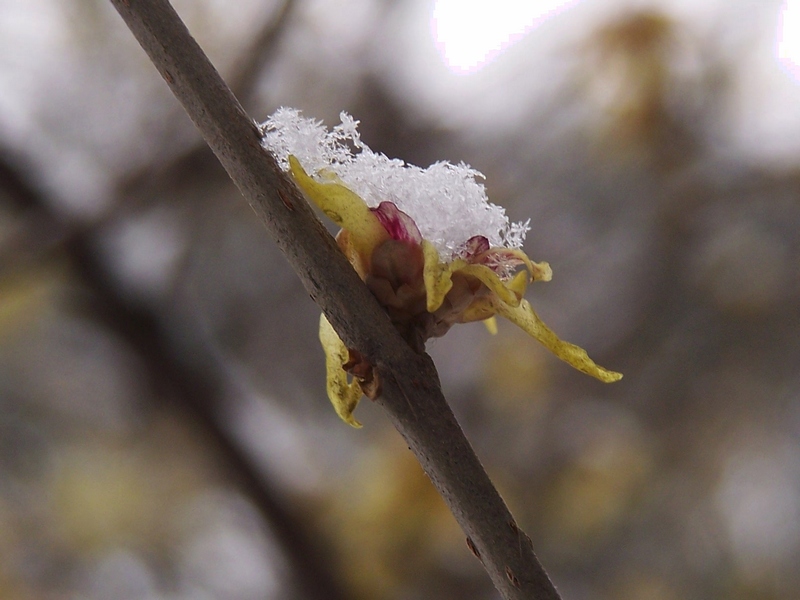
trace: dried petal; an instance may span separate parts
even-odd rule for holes
[[[494,306],[498,314],[502,316],[518,326],[535,338],[554,354],[575,368],[604,382],[609,383],[617,381],[622,378],[622,374],[604,369],[592,361],[588,356],[585,350],[575,345],[561,340],[539,317],[527,301],[523,299],[518,306],[514,307],[500,301],[495,301]]]
[[[357,380],[347,383],[348,375],[343,366],[350,360],[350,353],[324,315],[320,315],[320,324],[319,337],[326,357],[327,389],[328,396],[336,412],[342,420],[354,427],[360,428],[361,424],[352,416],[362,396],[362,390]]]

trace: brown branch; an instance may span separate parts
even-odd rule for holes
[[[401,337],[313,213],[292,181],[279,169],[273,157],[260,146],[260,130],[246,114],[166,0],[111,0],[247,201],[261,219],[306,287],[345,343],[376,366],[383,382],[382,406],[450,508],[503,598],[557,600],[558,594],[534,554],[529,538],[519,529],[462,432],[441,391],[435,367],[427,355],[414,353]]]

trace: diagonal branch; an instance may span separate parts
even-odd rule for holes
[[[557,600],[558,594],[536,558],[529,538],[519,529],[465,437],[441,391],[435,367],[427,355],[415,353],[392,326],[389,319],[312,212],[293,182],[279,169],[273,157],[261,147],[259,128],[240,106],[167,0],[111,0],[230,176],[277,243],[311,295],[347,346],[357,350],[378,369],[384,388],[379,401],[450,508],[503,598]]]

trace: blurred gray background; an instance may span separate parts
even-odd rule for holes
[[[479,324],[461,326],[429,344],[449,399],[483,461],[566,600],[791,599],[800,597],[800,97],[800,8],[797,1],[690,1],[455,2],[367,0],[180,0],[174,6],[254,119],[262,120],[283,104],[334,126],[342,109],[361,121],[363,140],[376,150],[424,167],[437,160],[466,161],[486,175],[488,195],[516,221],[532,218],[526,252],[554,268],[553,282],[532,286],[527,297],[553,329],[626,378],[605,386],[570,369],[507,323],[494,338]],[[323,356],[317,341],[318,311],[108,2],[101,0],[0,0],[0,597],[7,599],[493,599],[497,596],[450,515],[381,411],[367,401],[357,411],[365,429],[353,430],[338,420],[325,397]]]

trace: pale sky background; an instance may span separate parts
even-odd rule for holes
[[[435,0],[431,17],[431,34],[443,61],[452,72],[467,75],[478,71],[499,57],[546,21],[564,13],[582,3],[589,4],[587,0],[476,0]],[[796,80],[800,79],[800,0],[786,0],[777,8],[778,22],[775,31],[775,58],[790,77]]]
[[[745,0],[711,0],[701,3],[685,0],[656,0],[648,3],[625,0],[544,0],[531,1],[501,0],[483,1],[435,0],[432,10],[429,3],[420,3],[420,13],[428,4],[430,46],[439,56],[439,64],[417,70],[438,81],[438,85],[420,84],[419,94],[441,110],[451,110],[451,101],[473,93],[478,101],[461,103],[468,119],[495,118],[503,113],[515,115],[515,107],[507,105],[507,99],[522,96],[528,99],[535,90],[513,88],[531,85],[517,77],[500,75],[513,72],[512,63],[522,60],[537,64],[536,59],[551,55],[583,33],[602,16],[625,7],[660,7],[679,20],[684,20],[699,32],[723,24],[736,31],[752,26],[753,21],[763,21],[764,34],[761,43],[741,66],[737,103],[738,122],[730,133],[734,145],[752,159],[794,164],[800,152],[800,0],[754,2]],[[540,84],[547,81],[548,65],[541,66]],[[430,57],[423,44],[417,44],[417,54]],[[412,56],[411,62],[417,67],[426,60],[415,61]],[[423,15],[409,18],[422,20]],[[524,46],[527,52],[516,52]],[[479,100],[488,93],[492,97]]]
[[[549,0],[534,1],[500,0],[491,2],[483,1],[437,0],[434,5],[431,18],[431,34],[444,63],[455,73],[467,74],[474,73],[502,55],[508,49],[529,34],[544,21],[557,15],[578,4],[580,0],[559,1]]]

